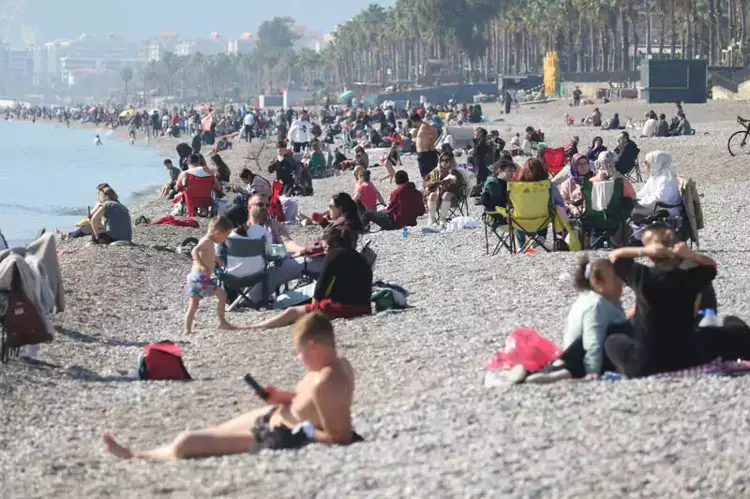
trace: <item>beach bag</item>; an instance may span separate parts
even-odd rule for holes
[[[36,307],[23,292],[20,277],[18,270],[14,266],[10,291],[0,298],[0,310],[4,310],[1,321],[2,335],[0,341],[0,360],[6,363],[11,354],[17,355],[20,351],[20,347],[53,341],[53,337],[47,329]]]
[[[506,341],[505,347],[494,354],[483,367],[487,370],[503,370],[510,369],[519,364],[524,366],[528,372],[541,370],[545,366],[559,357],[563,353],[553,342],[542,336],[535,330],[528,328],[520,328],[511,332]]]
[[[181,348],[177,345],[170,341],[163,341],[144,346],[138,358],[138,375],[141,380],[188,380],[192,379],[184,365],[181,354]]]

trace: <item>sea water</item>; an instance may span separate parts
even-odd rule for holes
[[[128,204],[144,194],[150,194],[169,179],[158,152],[144,143],[143,138],[133,146],[124,140],[116,139],[105,129],[77,129],[44,122],[0,121],[0,230],[11,245],[22,245],[31,240],[43,228],[50,232],[56,228],[65,232],[75,230],[75,223],[87,215],[87,207],[96,203],[96,185],[107,182],[117,193],[123,203]],[[97,134],[102,138],[103,146],[94,146],[94,139]]]

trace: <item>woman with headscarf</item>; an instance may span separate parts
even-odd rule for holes
[[[603,139],[598,136],[593,138],[592,144],[589,148],[587,152],[588,159],[591,161],[596,161],[602,151],[607,151],[607,148],[603,144]]]
[[[575,154],[570,163],[570,174],[572,175],[559,186],[559,192],[565,204],[565,207],[570,215],[581,213],[583,209],[583,204],[584,196],[582,186],[584,180],[593,177],[594,172],[588,159],[584,154]]]
[[[617,179],[620,178],[623,180],[623,197],[636,199],[636,194],[632,183],[619,172],[616,167],[616,162],[618,158],[617,154],[611,151],[602,151],[595,162],[595,174],[591,179],[592,182],[597,182]]]
[[[643,213],[652,213],[656,208],[657,203],[672,205],[679,205],[681,201],[678,178],[676,173],[671,167],[671,153],[662,151],[654,151],[647,154],[644,161],[645,170],[649,175],[647,182],[637,195],[637,202],[636,211]],[[679,208],[669,208],[670,215],[679,215]]]

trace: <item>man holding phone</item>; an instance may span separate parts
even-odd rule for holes
[[[131,450],[119,444],[108,434],[103,435],[106,451],[122,458],[138,457],[159,460],[171,460],[242,453],[257,449],[295,449],[314,442],[333,444],[349,444],[362,439],[351,428],[351,406],[354,390],[354,375],[352,367],[346,359],[339,357],[335,347],[333,327],[328,318],[320,314],[307,314],[292,327],[294,347],[299,359],[306,365],[307,371],[293,392],[281,391],[270,385],[258,391],[271,406],[245,414],[220,425],[202,430],[184,432],[170,444],[150,450],[143,451]]]

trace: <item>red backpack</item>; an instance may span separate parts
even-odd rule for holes
[[[138,368],[139,378],[143,380],[188,380],[192,379],[184,366],[181,355],[181,347],[170,341],[163,341],[144,346],[138,360]]]

